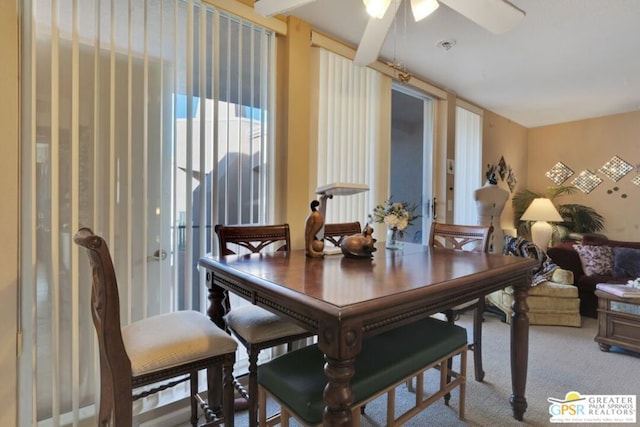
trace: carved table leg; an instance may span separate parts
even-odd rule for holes
[[[214,284],[213,279],[213,274],[209,270],[206,274],[206,283],[208,291],[209,307],[207,313],[214,324],[226,331],[226,326],[223,317],[226,313],[224,302],[226,298],[226,294],[224,289]]]
[[[324,391],[324,397],[327,404],[324,413],[324,426],[351,426],[353,421],[350,407],[353,402],[353,394],[349,383],[355,372],[354,365],[356,359],[339,360],[330,358],[325,355],[325,373],[328,380],[328,384]]]
[[[325,365],[324,369],[328,382],[323,393],[326,405],[323,417],[323,426],[353,426],[351,407],[354,398],[353,393],[349,382],[355,373],[355,357],[361,349],[362,341],[362,326],[358,324],[321,324],[318,335],[319,347],[325,355]]]
[[[519,421],[523,421],[523,415],[527,408],[527,402],[525,396],[526,382],[528,362],[528,338],[529,329],[528,306],[526,300],[528,292],[528,285],[530,278],[526,281],[522,281],[513,286],[514,292],[514,301],[512,305],[511,338],[511,364],[512,386],[512,394],[510,400],[512,407],[514,418]]]

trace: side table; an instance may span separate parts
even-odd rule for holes
[[[598,298],[598,332],[594,340],[599,343],[601,351],[608,351],[612,345],[633,351],[640,352],[640,298],[634,298],[622,297],[600,290],[596,290],[595,294]]]

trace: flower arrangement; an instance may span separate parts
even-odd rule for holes
[[[630,280],[627,282],[627,286],[637,289],[640,289],[640,277],[634,280]]]
[[[417,208],[417,204],[410,205],[405,202],[392,202],[390,197],[382,204],[377,205],[369,216],[370,221],[378,223],[384,223],[390,229],[395,229],[401,232],[407,228],[416,219],[421,216],[414,213]]]

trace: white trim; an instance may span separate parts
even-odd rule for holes
[[[456,105],[467,110],[476,114],[482,117],[484,113],[484,109],[459,98],[456,98]]]

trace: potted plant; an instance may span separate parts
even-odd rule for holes
[[[574,194],[578,189],[573,186],[549,186],[545,194],[536,193],[529,190],[524,190],[514,194],[512,201],[515,223],[518,231],[518,235],[526,236],[530,236],[530,221],[523,221],[520,219],[530,204],[535,198],[544,197],[548,198],[553,202],[564,221],[553,225],[553,232],[552,241],[557,242],[566,238],[569,233],[595,233],[601,231],[604,227],[604,217],[588,206],[568,203],[564,204],[559,203],[557,199],[565,196]]]

